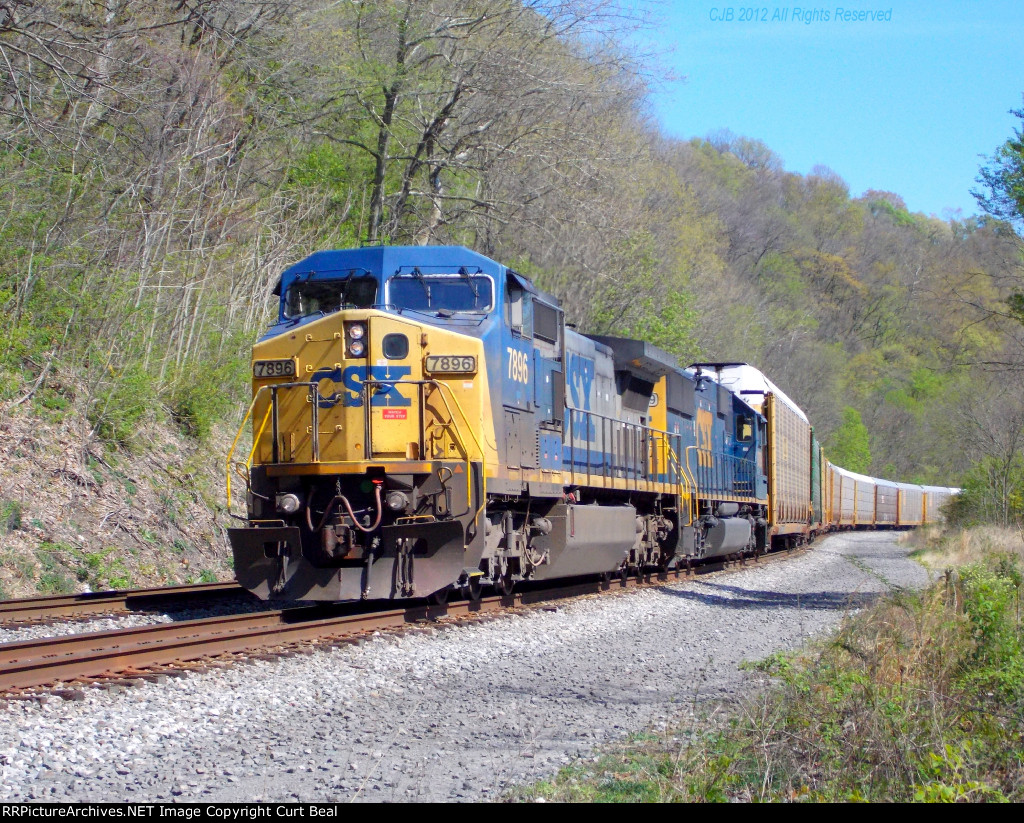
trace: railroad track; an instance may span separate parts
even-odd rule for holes
[[[56,595],[5,601],[0,601],[0,625],[6,626],[27,623],[37,623],[90,615],[150,609],[178,600],[187,601],[218,599],[231,594],[242,594],[245,590],[236,583],[211,583],[119,591],[115,590],[72,595]]]
[[[280,609],[124,629],[0,644],[0,694],[100,678],[145,678],[147,670],[181,666],[227,654],[250,654],[320,641],[346,641],[372,631],[395,630],[444,619],[455,622],[470,617],[606,591],[663,584],[678,579],[711,573],[744,563],[740,561],[714,563],[661,575],[593,580],[560,587],[524,591],[472,601],[459,601],[442,605],[424,605],[370,612],[358,612],[362,604],[322,605]],[[796,550],[769,555],[768,560],[789,559],[803,550]]]

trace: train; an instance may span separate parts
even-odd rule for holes
[[[807,542],[820,533],[847,528],[906,528],[937,520],[954,489],[897,483],[850,472],[829,462],[804,411],[758,370],[745,363],[711,362],[681,366],[674,356],[643,340],[580,333],[566,322],[560,302],[513,269],[463,246],[376,246],[315,252],[282,272],[272,293],[279,299],[277,319],[252,349],[252,400],[227,458],[228,511],[240,524],[227,530],[239,584],[264,599],[329,601],[443,599],[453,592],[477,599],[485,588],[507,595],[519,581],[664,572],[715,558],[758,554]],[[244,486],[245,514],[234,513],[232,484],[233,474]],[[249,454],[237,451],[251,431]]]

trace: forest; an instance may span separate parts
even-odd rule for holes
[[[513,266],[562,299],[568,320],[584,331],[644,338],[688,361],[700,358],[750,362],[762,369],[807,411],[832,460],[851,469],[905,481],[965,487],[956,515],[965,522],[1024,522],[1024,141],[1018,129],[978,168],[979,217],[947,220],[910,212],[897,192],[869,191],[854,197],[841,177],[825,166],[797,175],[762,141],[725,132],[687,141],[661,134],[647,105],[657,61],[624,47],[622,34],[641,22],[615,0],[352,0],[0,0],[0,408],[5,424],[59,428],[71,465],[115,465],[114,454],[144,454],[162,425],[220,461],[219,427],[234,429],[246,404],[250,347],[277,307],[270,291],[281,269],[318,249],[380,243],[461,243]],[[8,531],[16,528],[31,493],[3,492],[5,467],[0,465],[0,502]]]

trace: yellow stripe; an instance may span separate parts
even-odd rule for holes
[[[430,462],[420,461],[390,461],[386,463],[367,461],[345,462],[266,465],[267,476],[320,475],[351,474],[362,474],[371,469],[378,469],[396,474],[412,474],[433,473],[435,466],[445,461]]]

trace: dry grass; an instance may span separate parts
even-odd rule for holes
[[[996,526],[981,526],[968,529],[953,529],[937,526],[931,526],[907,532],[906,541],[913,549],[913,556],[929,568],[939,570],[980,562],[992,555],[1012,555],[1024,560],[1024,529]]]
[[[620,801],[858,801],[1024,801],[1024,649],[1021,614],[1024,555],[1020,539],[1012,531],[986,528],[964,534],[935,532],[917,536],[922,554],[945,573],[925,592],[896,594],[849,618],[835,636],[794,655],[774,655],[756,667],[764,682],[722,722],[689,722],[665,735],[646,737],[610,752],[596,762],[566,770],[555,780],[520,793],[517,799]]]

